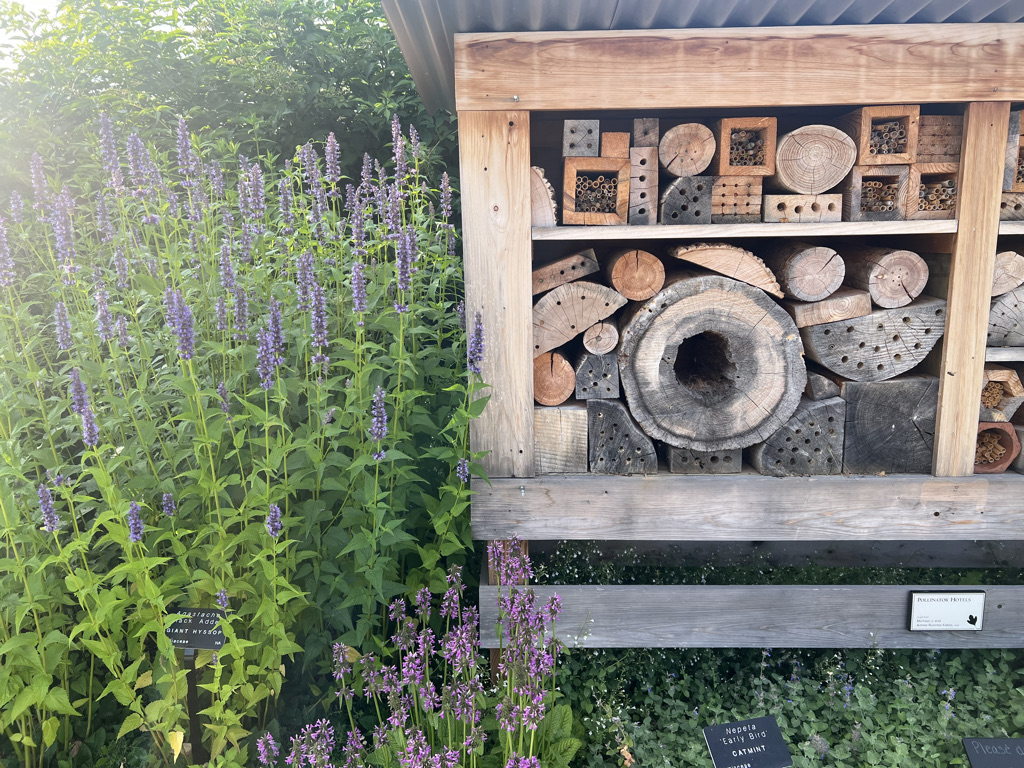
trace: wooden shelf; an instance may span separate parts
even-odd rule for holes
[[[999,225],[999,235],[1024,235],[1024,221],[1001,221]]]
[[[918,221],[807,223],[801,224],[766,223],[692,225],[566,226],[532,229],[532,240],[537,241],[584,240],[645,240],[761,237],[803,237],[876,235],[954,234],[957,230],[957,220],[922,220]],[[1019,233],[1024,234],[1024,222],[1003,222],[1019,227]]]
[[[985,358],[986,362],[1011,362],[1024,361],[1024,347],[987,347]]]

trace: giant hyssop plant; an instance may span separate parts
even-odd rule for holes
[[[387,170],[366,158],[361,179],[349,185],[340,177],[337,142],[329,135],[322,159],[310,143],[278,174],[243,157],[221,163],[203,155],[181,121],[176,163],[155,157],[135,133],[127,136],[103,119],[96,170],[68,180],[33,158],[34,200],[13,194],[0,211],[0,524],[0,764],[13,753],[20,765],[41,765],[55,752],[87,748],[98,720],[119,711],[120,736],[141,729],[152,735],[154,753],[168,762],[178,754],[187,722],[184,666],[164,631],[181,607],[220,607],[226,643],[218,653],[203,656],[205,742],[220,762],[245,763],[247,733],[273,719],[284,684],[301,670],[287,661],[302,653],[306,670],[328,655],[334,638],[373,651],[389,600],[409,590],[446,588],[444,558],[462,555],[469,542],[467,424],[486,402],[476,397],[483,343],[479,319],[466,330],[456,299],[461,286],[447,178],[432,190],[418,172],[419,140],[411,128],[407,139],[393,126],[394,163]]]

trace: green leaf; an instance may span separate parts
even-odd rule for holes
[[[141,715],[133,712],[125,719],[118,733],[117,739],[119,740],[126,734],[139,728],[143,723],[143,719]]]
[[[42,726],[44,747],[50,747],[55,741],[58,733],[59,725],[59,721],[57,717],[51,717],[42,722]]]

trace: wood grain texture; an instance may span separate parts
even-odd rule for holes
[[[936,377],[911,375],[885,381],[852,381],[841,384],[841,396],[847,403],[844,450],[844,471],[853,474],[883,474],[928,473],[932,464],[938,385]]]
[[[995,259],[993,282],[991,296],[997,297],[1024,284],[1024,256],[1014,251],[1007,251],[997,253]]]
[[[595,157],[599,155],[600,120],[586,120],[570,119],[563,122],[563,143],[562,153],[563,157],[578,156]]]
[[[958,163],[960,158],[963,128],[963,115],[920,115],[918,129],[917,163],[942,163],[947,162]]]
[[[857,153],[856,145],[846,133],[832,126],[822,125],[805,125],[778,138],[776,150],[776,170],[772,183],[792,193],[814,195],[823,193],[839,184],[855,164]]]
[[[571,647],[592,648],[613,647],[707,647],[944,648],[1024,648],[1024,586],[986,586],[986,607],[983,631],[910,632],[906,627],[910,591],[935,590],[936,586],[750,586],[728,585],[670,586],[562,586],[553,587],[533,586],[539,605],[558,594],[563,608],[555,625],[555,636]],[[496,634],[498,587],[480,586],[481,646],[493,648],[499,645]],[[945,590],[977,591],[978,587],[941,587]]]
[[[532,291],[534,295],[550,290],[558,286],[581,278],[599,271],[600,267],[594,250],[589,248],[533,270],[532,275]]]
[[[797,241],[776,244],[761,252],[761,258],[777,278],[780,286],[788,298],[813,302],[828,298],[840,288],[845,276],[845,261],[833,248],[821,245],[814,245]]]
[[[586,350],[594,354],[604,354],[614,351],[618,343],[619,338],[617,321],[613,318],[607,318],[586,329],[583,336],[583,345]]]
[[[809,363],[807,375],[807,384],[805,388],[805,397],[817,401],[839,396],[840,390],[838,383],[828,376],[816,370],[810,370],[813,363]]]
[[[537,167],[531,167],[531,225],[535,227],[552,227],[557,225],[556,206],[553,189],[544,174],[544,169]]]
[[[990,347],[985,350],[985,357],[986,361],[1001,362],[1024,362],[1024,347]]]
[[[907,218],[910,172],[910,165],[886,165],[882,166],[856,165],[844,182],[843,201],[843,220],[848,221],[858,221],[869,222],[903,220]],[[895,190],[892,210],[871,211],[865,193],[865,182],[879,183],[894,186]]]
[[[1019,347],[1024,346],[1024,286],[1009,291],[992,300],[989,316],[986,343],[988,347]]]
[[[783,300],[782,305],[793,318],[798,328],[820,325],[867,316],[872,310],[870,295],[865,291],[846,287],[838,290],[827,298],[816,302],[802,302],[790,300]]]
[[[534,241],[586,240],[590,241],[609,240],[665,240],[686,238],[793,237],[849,236],[870,234],[883,235],[951,234],[957,231],[957,221],[915,221],[796,223],[758,223],[669,226],[664,225],[595,227],[583,229],[576,227],[537,228],[531,233]],[[1000,230],[1002,234],[1024,234],[1024,222],[1006,222]]]
[[[633,146],[639,148],[654,147],[658,147],[660,139],[660,122],[659,118],[635,118],[633,122]]]
[[[1000,197],[1004,166],[1004,152],[1010,104],[1006,102],[968,104],[965,115],[964,135],[959,182],[958,231],[953,241],[949,285],[946,337],[941,359],[934,473],[939,476],[968,476],[972,474],[976,435],[976,405],[980,396],[987,324],[999,224]]]
[[[455,34],[456,107],[460,110],[504,109],[513,104],[524,110],[621,109],[643,112],[672,108],[736,107],[965,102],[975,100],[1024,100],[1024,30],[1017,24],[870,25],[853,26],[803,27],[728,28],[692,30],[481,33]]]
[[[462,210],[467,318],[480,311],[487,341],[481,368],[484,382],[502,384],[489,392],[490,399],[480,418],[471,421],[472,450],[489,452],[480,462],[488,477],[531,476],[534,471],[532,361],[530,334],[522,332],[532,324],[530,219],[531,211],[529,140],[529,112],[500,112],[459,113],[461,192],[466,202]]]
[[[849,245],[843,248],[843,256],[846,266],[845,282],[856,289],[868,291],[873,302],[879,307],[890,309],[908,305],[922,293],[928,281],[929,267],[918,254],[912,251],[874,246]]]
[[[630,137],[630,133],[626,132],[603,132],[601,135],[601,141],[600,154],[603,157],[616,158],[629,158]]]
[[[779,477],[825,475],[836,475],[842,473],[846,403],[840,396],[816,401],[803,398],[793,415],[782,428],[762,443],[753,446],[748,450],[749,462],[761,474]]]
[[[683,123],[666,130],[659,141],[659,157],[661,168],[669,175],[678,177],[695,176],[707,169],[716,151],[716,143],[712,131],[705,125],[698,123]]]
[[[919,163],[911,164],[907,211],[907,218],[912,220],[929,219],[955,219],[957,192],[956,186],[959,170],[959,163]],[[937,191],[947,199],[929,200],[926,196]],[[940,204],[936,209],[928,210],[929,204],[933,205]],[[936,191],[935,187],[940,184],[942,188]]]
[[[1012,110],[1009,116],[1007,136],[1005,148],[1005,159],[1003,180],[1001,188],[1003,192],[1012,192],[1016,183],[1016,174],[1019,161],[1019,157],[1021,130],[1021,110]]]
[[[708,225],[712,223],[712,206],[713,176],[683,176],[672,181],[661,194],[658,219],[664,225]]]
[[[576,381],[575,372],[572,366],[564,356],[557,352],[547,352],[533,359],[533,368],[534,396],[536,402],[545,406],[555,406],[564,402],[572,396],[576,389]]]
[[[578,358],[575,366],[576,396],[579,400],[600,399],[618,399],[620,392],[618,366],[617,357],[613,354],[601,354],[583,353]]]
[[[751,285],[779,298],[783,298],[783,293],[775,276],[762,260],[749,251],[726,243],[697,243],[689,245],[670,246],[669,255],[673,258],[688,262]]]
[[[711,212],[711,223],[752,223],[761,221],[763,178],[758,176],[727,175],[714,177],[712,189]]]
[[[606,259],[604,265],[604,274],[609,284],[622,295],[633,301],[645,301],[661,290],[665,281],[665,266],[656,255],[641,249],[633,248],[615,252]]]
[[[1017,222],[1024,221],[1024,193],[1005,192],[1001,194],[1000,209],[1000,220]]]
[[[843,194],[795,195],[779,195],[765,194],[763,198],[762,218],[765,223],[795,223],[810,224],[826,222],[840,222],[843,214]]]
[[[654,146],[640,146],[629,149],[630,166],[629,225],[649,225],[657,223],[659,176],[658,148]]]
[[[583,157],[565,157],[564,162],[562,209],[563,225],[587,225],[591,226],[624,225],[628,222],[630,167],[629,158]],[[615,195],[615,210],[606,212],[577,211],[576,188],[577,179],[582,174],[602,174],[615,179],[617,183]]]
[[[737,449],[718,451],[701,451],[685,448],[679,448],[672,446],[664,446],[664,458],[670,472],[674,474],[707,474],[711,475],[736,474],[742,471],[742,449]]]
[[[839,127],[849,134],[857,149],[857,165],[900,165],[916,162],[916,156],[920,107],[915,104],[872,106],[860,108],[842,117],[838,122]],[[906,134],[905,148],[903,152],[884,154],[876,154],[870,138],[874,122],[899,122]]]
[[[591,399],[587,401],[589,458],[590,472],[597,474],[638,475],[655,475],[658,470],[658,462],[653,443],[639,427],[624,404],[616,400]]]
[[[897,541],[901,540],[1024,541],[1024,526],[1020,526],[1021,477],[1002,476],[944,479],[921,475],[794,478],[783,480],[746,472],[726,477],[681,477],[664,473],[652,478],[615,478],[580,475],[553,478],[473,480],[472,532],[475,540],[512,538],[543,540],[704,541],[749,541],[755,533],[758,541]],[[565,515],[570,507],[579,514]]]
[[[572,403],[553,407],[538,407],[534,409],[535,470],[538,475],[547,474],[585,473],[587,469],[587,413],[585,404]]]
[[[540,298],[533,309],[533,358],[552,350],[573,339],[597,322],[610,316],[626,303],[626,298],[606,286],[588,281],[574,281],[557,287]]]

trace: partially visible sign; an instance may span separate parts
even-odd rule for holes
[[[201,650],[218,650],[223,647],[226,638],[217,623],[225,616],[224,611],[217,609],[173,608],[172,613],[185,614],[185,618],[179,619],[166,628],[166,635],[171,639],[174,646],[178,648]]]
[[[964,738],[962,741],[972,768],[1024,768],[1024,739],[1008,738]]]
[[[763,717],[753,719],[705,727],[703,731],[715,768],[785,768],[793,764],[788,748],[774,717]]]
[[[985,602],[985,592],[981,591],[928,591],[926,592],[911,592],[909,627],[910,631],[978,631],[982,629]]]

